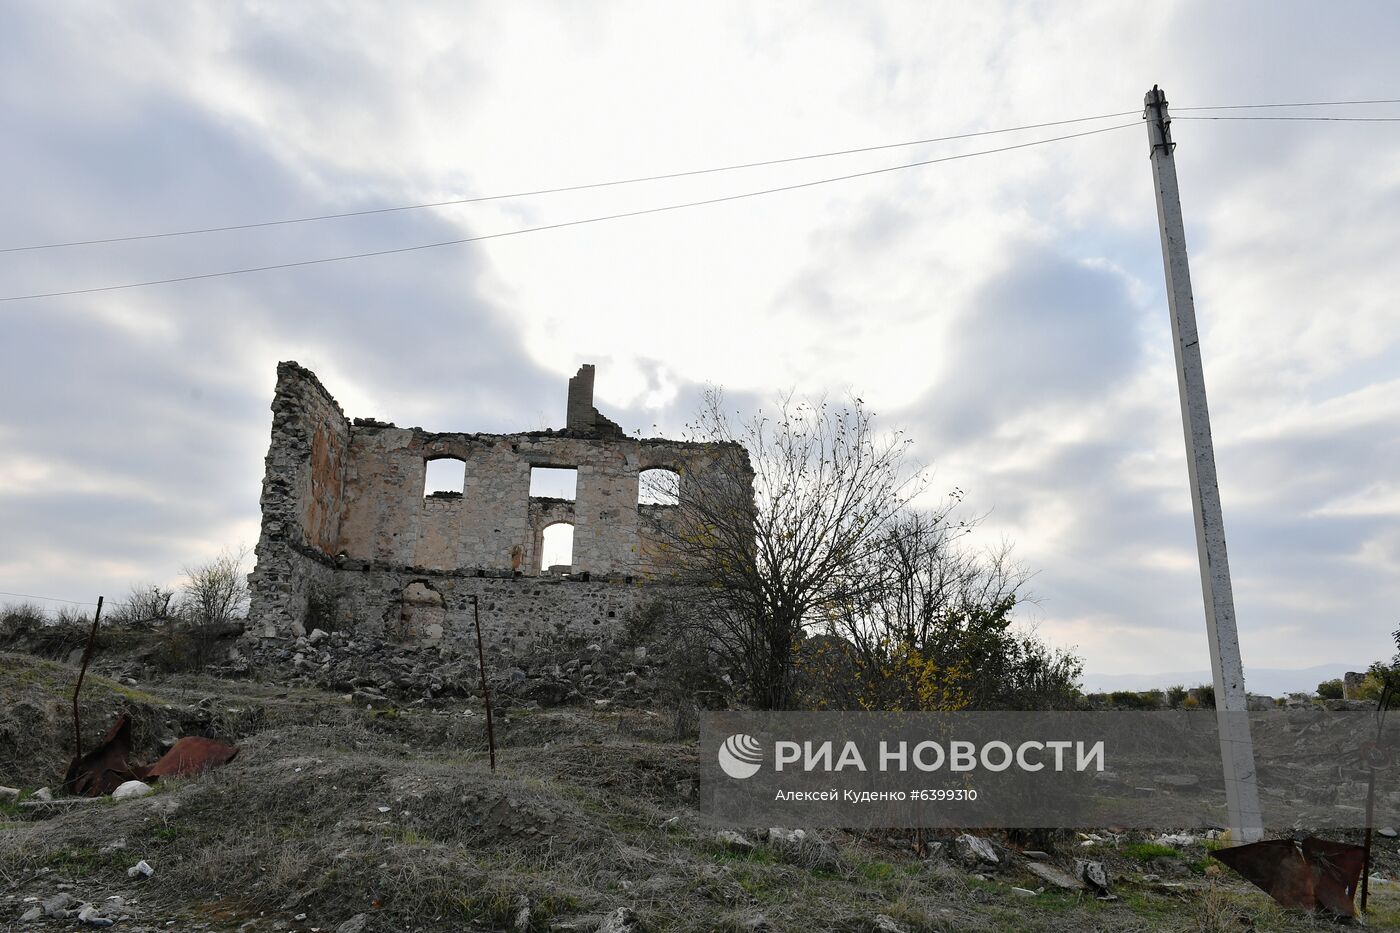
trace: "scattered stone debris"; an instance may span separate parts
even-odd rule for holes
[[[890,916],[883,914],[877,914],[873,919],[873,925],[875,929],[881,933],[907,933],[906,928],[900,924]]]
[[[46,787],[40,787],[30,797],[31,800],[39,802],[46,802],[54,800],[53,794],[50,788]]]
[[[1180,848],[1184,848],[1196,845],[1198,841],[1196,836],[1188,834],[1163,834],[1156,839],[1157,844]]]
[[[83,925],[94,927],[111,927],[119,920],[130,916],[122,897],[110,897],[102,906],[81,900],[67,891],[62,891],[27,909],[19,918],[20,923],[28,924],[44,918],[59,920],[74,920]]]
[[[6,786],[0,786],[0,803],[13,803],[17,801],[20,794],[20,789]]]

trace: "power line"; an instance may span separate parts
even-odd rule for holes
[[[688,177],[906,147],[1107,119],[1139,113],[1134,110],[952,135],[698,169],[508,193],[324,214],[285,219],[179,230],[0,248],[0,253],[32,251],[186,236],[295,224],[529,197]],[[1242,109],[1364,105],[1400,103],[1400,99],[1363,100],[1223,105],[1175,108],[1175,112]]]
[[[136,288],[353,260],[463,244],[710,205],[813,187],[939,163],[1016,150],[1138,126],[1133,122],[997,148],[941,157],[783,186],[706,199],[493,233],[417,245],[305,260],[105,286],[0,297],[0,301],[15,301],[76,295]]]
[[[1177,120],[1247,121],[1289,121],[1312,122],[1400,122],[1400,117],[1347,117],[1273,116],[1186,116],[1182,117],[1172,116],[1173,123]]]
[[[765,160],[566,186],[530,190],[504,194],[489,195],[276,220],[162,232],[3,248],[0,253],[31,251],[185,236],[313,222],[336,219],[555,194],[695,176],[870,152],[1087,122],[1137,114],[1135,110],[998,129]]]
[[[1324,101],[1285,103],[1246,104],[1190,107],[1172,107],[1173,112],[1211,110],[1258,109],[1321,106],[1343,106],[1377,104],[1389,104],[1400,103],[1400,99],[1379,99],[1375,100]]]
[[[0,591],[0,596],[7,596],[19,598],[43,600],[47,601],[69,603],[75,605],[96,606],[96,603],[70,600],[52,597],[42,596],[30,594],[15,593]]]

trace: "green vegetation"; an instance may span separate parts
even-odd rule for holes
[[[1176,849],[1170,846],[1152,842],[1142,842],[1126,845],[1121,848],[1121,852],[1128,857],[1141,861],[1148,861],[1158,858],[1181,858],[1182,854]]]

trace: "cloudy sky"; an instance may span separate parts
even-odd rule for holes
[[[862,394],[888,425],[909,431],[937,489],[965,488],[988,545],[1007,537],[1037,574],[1029,619],[1055,644],[1078,646],[1092,671],[1201,669],[1209,666],[1145,130],[1134,114],[1082,124],[621,187],[254,230],[0,255],[3,297],[125,283],[436,242],[785,185],[1122,124],[1093,136],[688,210],[358,261],[88,295],[0,302],[0,590],[86,600],[123,594],[131,581],[176,581],[182,565],[255,540],[275,362],[292,358],[315,370],[349,413],[441,430],[523,430],[562,424],[565,381],[581,361],[598,363],[598,405],[627,428],[677,432],[708,382],[751,404],[783,390]],[[1136,110],[1154,83],[1179,107],[1400,97],[1394,65],[1400,13],[1385,4],[663,4],[45,3],[8,2],[0,13],[0,248],[235,224],[579,184]],[[1388,657],[1400,607],[1400,123],[1181,120],[1174,128],[1246,664],[1289,668]],[[1400,114],[1398,106],[1242,113]]]

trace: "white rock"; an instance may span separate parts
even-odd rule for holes
[[[875,929],[881,933],[906,933],[905,928],[892,918],[887,915],[881,914],[877,914],[873,920],[873,925]]]
[[[41,787],[32,794],[30,799],[37,801],[49,801],[53,800],[53,794],[50,788],[46,787]]]
[[[1028,862],[1024,867],[1042,880],[1066,890],[1073,890],[1082,889],[1083,885],[1079,881],[1056,868],[1050,865],[1036,862]]]
[[[18,798],[20,794],[20,790],[16,788],[4,786],[0,786],[0,803],[14,803]]]
[[[79,911],[78,918],[79,922],[90,926],[101,927],[113,926],[115,920],[101,916],[100,912],[96,907],[88,906]]]
[[[368,917],[365,913],[360,913],[345,921],[337,927],[336,933],[363,933],[368,921]]]
[[[1188,847],[1197,844],[1197,837],[1187,834],[1164,834],[1155,840],[1158,844],[1176,847]]]
[[[141,859],[138,863],[127,870],[128,878],[145,877],[149,878],[155,874],[155,870],[149,863]]]
[[[970,834],[962,834],[954,840],[955,852],[958,859],[966,864],[980,864],[995,865],[999,863],[999,859],[990,842],[980,837]]]
[[[529,899],[524,895],[519,895],[516,900],[516,911],[512,928],[515,933],[528,933],[531,923],[531,912]]]
[[[598,933],[638,933],[644,928],[639,917],[630,907],[620,907],[610,913],[598,929]]]
[[[743,851],[754,849],[754,844],[748,839],[740,833],[730,830],[722,830],[716,833],[716,840],[720,843],[732,849]]]
[[[114,790],[111,796],[115,800],[138,798],[146,796],[154,792],[153,787],[139,780],[132,780],[123,783]]]
[[[1038,892],[1021,887],[1013,886],[1011,889],[1013,893],[1023,896],[1036,897]]]

